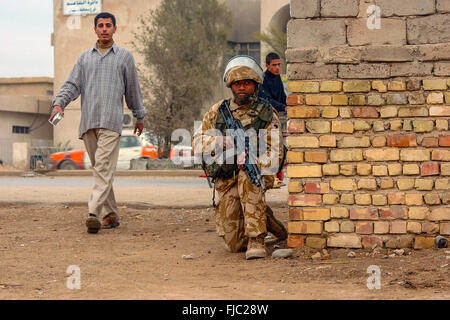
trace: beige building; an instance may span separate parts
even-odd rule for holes
[[[27,142],[31,147],[38,146],[53,145],[53,128],[48,122],[48,118],[50,111],[50,105],[53,92],[53,80],[50,78],[4,78],[0,79],[0,159],[6,164],[12,165],[13,159],[13,143],[18,142]]]
[[[63,15],[63,1],[59,0],[54,0],[54,31],[53,35],[54,57],[54,92],[57,94],[73,67],[76,61],[83,51],[94,46],[97,37],[94,31],[94,19],[95,15],[77,16],[67,16]],[[124,47],[132,52],[137,63],[141,61],[139,56],[133,51],[131,43],[137,22],[140,15],[158,6],[160,0],[102,0],[102,11],[111,12],[116,16],[118,28],[117,32],[114,37],[116,43],[120,46]],[[65,143],[69,142],[74,148],[84,148],[83,142],[78,139],[78,128],[81,116],[81,99],[79,98],[66,108],[64,119],[55,127],[54,134],[55,143]]]
[[[248,54],[258,59],[264,59],[267,50],[263,50],[262,55],[259,41],[254,38],[254,34],[266,30],[271,23],[275,23],[278,28],[285,30],[286,25],[289,18],[289,0],[225,0],[233,15],[233,27],[229,37],[229,47],[234,49],[234,54]],[[54,33],[52,38],[54,49],[54,90],[56,94],[68,76],[75,62],[83,51],[93,46],[97,39],[93,29],[95,15],[73,16],[63,14],[63,0],[54,0]],[[132,52],[137,63],[141,63],[142,59],[132,48],[133,32],[136,32],[138,17],[159,5],[160,0],[103,0],[101,11],[111,12],[116,16],[118,28],[114,38],[118,45],[124,47]],[[80,99],[76,99],[65,111],[65,117],[54,130],[55,143],[63,144],[68,143],[75,148],[84,148],[82,141],[78,139],[77,135],[80,118]]]
[[[287,25],[290,19],[290,0],[261,0],[260,19],[260,33],[268,32],[271,26],[273,26],[282,32],[286,33]],[[263,45],[261,45],[261,65],[264,66],[265,64],[265,56],[269,53],[270,49]]]

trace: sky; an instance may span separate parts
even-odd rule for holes
[[[53,77],[54,73],[53,60],[53,48],[51,45],[51,34],[53,31],[53,0],[0,0],[0,78],[9,77]]]

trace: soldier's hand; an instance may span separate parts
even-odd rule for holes
[[[134,134],[138,133],[137,134],[139,137],[142,134],[144,125],[143,123],[136,123],[135,125]]]
[[[234,148],[234,144],[232,138],[228,136],[217,136],[216,139],[216,145],[223,148],[223,150],[228,150],[226,149]]]
[[[223,147],[225,150],[229,149],[234,148],[234,144],[233,139],[229,136],[225,136],[225,138],[223,142]]]
[[[245,152],[242,152],[242,153],[238,155],[237,160],[238,167],[241,171],[242,170],[244,169],[244,165],[246,160],[246,156],[247,156]]]
[[[55,115],[59,112],[63,118],[64,116],[64,112],[60,106],[56,105],[55,105],[52,110],[49,120],[52,120]]]

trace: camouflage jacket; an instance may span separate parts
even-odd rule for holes
[[[266,134],[258,133],[259,142],[266,146],[266,151],[257,158],[257,164],[260,168],[263,175],[272,175],[276,173],[284,157],[283,142],[280,120],[276,111],[273,108],[272,117],[267,123],[265,130]],[[221,148],[222,144],[222,133],[217,129],[216,125],[219,113],[219,108],[223,101],[223,99],[211,107],[204,117],[201,125],[194,134],[193,141],[194,151],[197,156],[202,155],[210,155],[214,156],[216,148]],[[229,106],[234,118],[240,120],[245,130],[249,129],[256,116],[252,111],[253,103],[242,106],[237,105],[232,99]]]

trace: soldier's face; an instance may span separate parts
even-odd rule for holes
[[[274,59],[268,64],[266,64],[266,66],[269,71],[270,72],[275,75],[280,75],[281,61],[280,59]]]
[[[232,91],[238,102],[239,101],[245,101],[252,96],[255,91],[255,83],[251,80],[239,80],[241,81],[236,81],[232,83],[231,88]]]
[[[247,104],[250,102],[250,98],[254,93],[256,88],[255,83],[251,80],[239,80],[241,81],[236,81],[231,84],[231,89],[235,98],[235,102],[239,105],[242,105]]]

